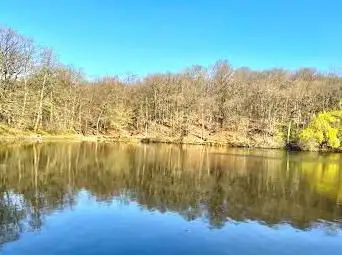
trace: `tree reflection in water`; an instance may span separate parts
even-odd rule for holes
[[[77,203],[77,194],[84,189],[101,201],[109,202],[114,200],[135,201],[148,210],[169,211],[176,212],[189,221],[200,218],[209,222],[210,226],[215,228],[224,226],[230,220],[238,221],[253,220],[259,221],[270,226],[286,222],[296,228],[304,230],[320,224],[332,227],[342,227],[338,221],[342,218],[342,154],[291,153],[275,150],[255,150],[163,145],[137,145],[94,143],[73,143],[58,143],[2,146],[0,152],[0,244],[18,239],[21,232],[40,229],[44,222],[44,217],[53,211],[71,207]]]

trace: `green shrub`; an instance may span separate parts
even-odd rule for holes
[[[300,144],[303,149],[312,150],[316,150],[324,148],[324,147],[336,149],[336,148],[340,148],[341,144],[342,132],[342,110],[333,111],[320,113],[316,116],[313,119],[309,126],[300,133]]]

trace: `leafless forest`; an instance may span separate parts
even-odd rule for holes
[[[0,27],[0,133],[23,131],[42,132],[50,134],[75,133],[86,135],[103,135],[117,137],[141,137],[173,142],[208,142],[229,143],[233,145],[277,147],[297,140],[299,131],[306,127],[314,115],[319,112],[338,109],[342,94],[342,79],[338,72],[323,72],[310,68],[295,70],[272,69],[268,70],[252,70],[248,68],[234,68],[228,61],[220,60],[209,67],[194,65],[176,73],[157,73],[141,77],[132,76],[123,78],[115,76],[89,79],[79,69],[67,66],[59,62],[52,50],[40,47],[31,40],[6,27]]]

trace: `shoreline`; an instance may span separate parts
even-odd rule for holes
[[[0,143],[6,144],[7,143],[18,143],[22,142],[26,143],[61,142],[104,142],[142,144],[162,144],[185,145],[197,145],[213,147],[241,148],[252,149],[267,149],[271,150],[275,149],[289,151],[310,151],[301,149],[297,144],[293,144],[280,146],[274,146],[260,145],[256,146],[236,144],[228,142],[216,141],[197,141],[185,140],[181,141],[176,139],[165,139],[153,137],[135,136],[119,136],[121,137],[114,136],[98,135],[100,136],[92,135],[69,134],[61,135],[49,135],[31,134],[26,135],[16,135],[0,136]],[[332,150],[326,149],[324,150],[318,150],[314,152],[342,153],[342,150]]]
[[[45,135],[34,134],[30,135],[20,135],[0,136],[0,143],[6,143],[27,142],[31,143],[44,142],[69,141],[86,142],[118,142],[139,144],[151,144],[156,143],[162,144],[195,145],[218,147],[246,148],[263,149],[280,149],[284,150],[295,151],[287,148],[286,146],[257,146],[241,145],[227,142],[215,141],[197,141],[185,140],[181,141],[176,139],[164,139],[152,137],[134,136],[122,136],[118,137],[114,136],[102,136],[90,135],[86,136],[77,134],[73,135]]]
[[[252,148],[275,149],[283,149],[286,147],[276,146],[246,146],[234,144],[228,142],[220,141],[207,141],[181,140],[174,138],[173,139],[169,138],[162,138],[139,136],[114,136],[98,135],[100,136],[92,135],[81,135],[77,134],[59,135],[50,135],[30,134],[28,135],[16,135],[0,136],[0,142],[17,142],[21,141],[28,142],[39,142],[62,141],[78,141],[101,142],[125,142],[134,143],[151,144],[155,143],[174,144],[202,145],[204,146],[231,147]]]

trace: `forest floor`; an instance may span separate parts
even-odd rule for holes
[[[0,125],[0,142],[30,142],[53,141],[91,141],[114,142],[145,143],[158,143],[181,144],[207,145],[214,146],[246,147],[247,148],[285,148],[285,145],[279,138],[256,135],[241,134],[241,133],[229,131],[221,131],[214,133],[210,133],[207,131],[203,131],[197,127],[190,127],[188,134],[182,137],[178,136],[170,136],[170,130],[163,126],[153,127],[149,132],[144,134],[138,133],[131,133],[123,130],[108,132],[106,134],[94,135],[85,135],[68,132],[53,134],[43,131],[34,132],[32,131],[17,129],[2,125]]]

